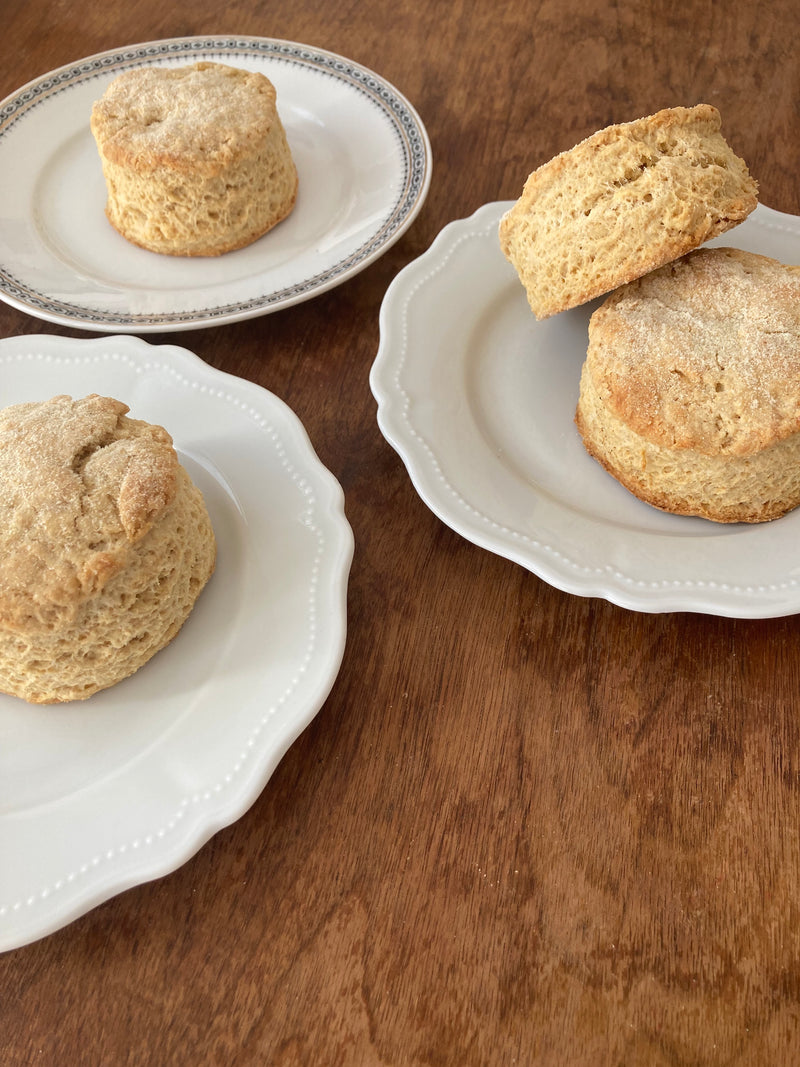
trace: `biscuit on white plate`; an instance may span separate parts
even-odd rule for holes
[[[106,215],[116,230],[132,243],[154,252],[178,256],[217,256],[249,245],[289,215],[295,204],[298,185],[297,172],[277,108],[275,87],[264,75],[217,63],[200,62],[184,67],[141,67],[119,74],[92,108],[91,127],[99,152],[107,189]]]
[[[576,422],[588,452],[637,497],[663,510],[725,522],[759,522],[779,517],[800,504],[800,268],[733,248],[698,249],[612,293],[590,318],[588,351],[581,376]]]
[[[43,402],[20,403],[0,410],[0,691],[36,703],[56,703],[83,699],[124,679],[140,668],[178,633],[215,568],[216,543],[203,497],[180,464],[169,434],[161,427],[128,417],[128,405],[111,398],[91,395],[79,400],[60,395]]]
[[[502,251],[516,269],[536,318],[542,319],[584,303],[677,258],[743,221],[757,205],[757,184],[722,136],[719,111],[702,103],[692,108],[674,107],[632,122],[607,127],[541,166],[528,177],[522,195],[500,221],[499,236]]]

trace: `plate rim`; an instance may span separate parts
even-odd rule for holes
[[[216,326],[261,316],[310,300],[344,283],[374,263],[408,230],[423,207],[430,188],[433,164],[431,140],[419,113],[407,97],[388,80],[370,68],[327,49],[279,38],[250,35],[211,34],[164,38],[108,49],[60,66],[34,78],[0,100],[0,140],[31,108],[41,105],[49,95],[102,74],[165,59],[201,57],[208,54],[244,53],[315,68],[368,96],[381,109],[401,142],[406,172],[405,184],[389,217],[356,248],[326,270],[281,289],[273,289],[241,303],[226,303],[185,312],[150,314],[107,312],[55,299],[14,277],[8,266],[0,262],[0,301],[43,321],[105,333],[172,332]]]
[[[721,583],[685,579],[679,588],[666,581],[660,589],[650,589],[636,577],[627,575],[613,562],[604,568],[588,568],[559,551],[558,546],[494,520],[482,502],[468,497],[448,482],[433,448],[413,424],[409,411],[411,402],[400,381],[404,341],[415,295],[445,268],[443,264],[461,243],[473,238],[484,240],[515,201],[503,200],[482,204],[470,215],[450,221],[440,230],[428,248],[397,274],[386,291],[379,315],[380,335],[378,349],[370,371],[370,387],[377,404],[377,420],[383,436],[400,457],[420,498],[442,522],[477,546],[519,564],[555,588],[577,596],[601,598],[626,609],[646,613],[687,612],[737,618],[782,617],[800,612],[800,580],[777,581],[760,596],[749,590],[745,596]],[[760,225],[800,237],[800,217],[759,204],[755,213]],[[713,243],[735,243],[735,229]],[[513,269],[509,270],[510,284],[519,284]],[[498,261],[505,265],[498,247]]]
[[[193,797],[183,810],[163,814],[171,832],[140,848],[134,858],[126,840],[114,854],[91,858],[93,845],[87,842],[72,871],[48,869],[49,882],[35,891],[18,879],[18,891],[0,901],[0,952],[16,949],[57,931],[117,894],[173,872],[191,858],[216,832],[240,819],[260,795],[286,752],[319,712],[338,677],[346,645],[348,583],[354,548],[353,532],[345,513],[344,493],[340,483],[320,459],[301,420],[283,400],[261,386],[212,367],[190,350],[170,344],[154,344],[126,334],[87,339],[33,334],[0,339],[0,356],[14,357],[16,351],[40,349],[45,362],[90,360],[104,349],[131,353],[132,360],[144,357],[150,361],[140,373],[146,375],[154,369],[178,372],[202,393],[217,391],[220,400],[230,404],[251,428],[256,415],[263,417],[265,442],[274,435],[272,462],[282,478],[294,481],[293,494],[316,502],[309,524],[324,535],[325,547],[297,584],[296,597],[314,591],[313,607],[307,607],[305,622],[314,633],[315,665],[302,666],[302,680],[293,692],[263,694],[265,703],[273,702],[289,712],[258,747],[259,723],[248,721],[254,743],[249,752],[250,767],[241,770],[227,792],[220,790]],[[59,802],[47,801],[26,812],[10,812],[0,816],[0,831],[13,820],[54,818]],[[161,766],[166,776],[177,771]],[[323,601],[330,611],[319,610]],[[141,758],[153,759],[152,751]],[[69,796],[61,804],[73,803]]]

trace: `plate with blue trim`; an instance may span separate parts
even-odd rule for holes
[[[378,259],[411,225],[427,196],[431,175],[431,147],[425,127],[411,103],[379,74],[333,53],[287,41],[256,37],[185,37],[145,43],[98,54],[40,76],[0,102],[0,299],[44,321],[108,333],[186,330],[243,320],[300,303],[343,283]],[[219,62],[265,74],[276,87],[277,105],[299,176],[298,198],[291,216],[250,246],[218,257],[190,258],[159,255],[131,245],[112,228],[105,215],[106,189],[97,148],[89,126],[92,106],[116,75],[139,66],[184,66],[199,61]]]

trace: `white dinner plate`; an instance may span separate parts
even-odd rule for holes
[[[403,459],[419,495],[442,520],[472,542],[521,564],[557,588],[576,594],[601,597],[624,607],[648,612],[691,611],[741,617],[780,616],[800,611],[800,509],[772,523],[723,525],[664,513],[637,500],[587,455],[573,422],[590,316],[599,301],[539,322],[533,316],[515,271],[501,253],[497,235],[499,220],[511,202],[486,204],[471,217],[448,224],[426,252],[396,275],[385,296],[380,315],[380,345],[370,376],[381,431]],[[800,264],[800,220],[760,205],[744,223],[712,242],[770,255],[786,263]]]
[[[0,298],[30,314],[51,322],[108,332],[172,331],[237,321],[296,304],[342,283],[381,256],[413,222],[427,195],[431,173],[431,150],[426,130],[410,102],[376,73],[332,53],[284,41],[251,37],[192,37],[158,41],[102,53],[39,77],[0,103]],[[278,108],[300,179],[296,207],[287,219],[250,246],[219,257],[189,259],[155,254],[133,246],[115,232],[105,218],[106,187],[89,122],[93,103],[118,73],[135,67],[183,65],[205,59],[264,73],[276,87]]]
[[[117,892],[172,871],[193,854],[215,831],[237,819],[255,800],[284,753],[321,707],[339,671],[346,634],[346,590],[353,545],[339,484],[319,461],[299,420],[282,401],[258,386],[215,370],[184,349],[125,336],[78,340],[40,335],[0,339],[0,406],[64,393],[80,397],[94,391],[126,401],[133,416],[166,426],[189,473],[204,493],[218,543],[217,569],[178,636],[132,677],[82,702],[39,707],[0,695],[0,950],[16,947],[54,931]]]

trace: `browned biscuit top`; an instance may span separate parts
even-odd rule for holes
[[[773,259],[732,248],[699,249],[612,293],[590,319],[587,368],[605,405],[631,429],[655,445],[695,450],[706,455],[749,455],[786,438],[800,430],[800,267],[786,266]]]
[[[170,436],[163,428],[127,417],[128,405],[110,398],[93,395],[77,400],[64,396],[11,406],[0,412],[0,626],[22,632],[50,629],[70,619],[79,605],[97,592],[125,566],[131,548],[149,532],[173,501],[177,486],[178,461]]]

